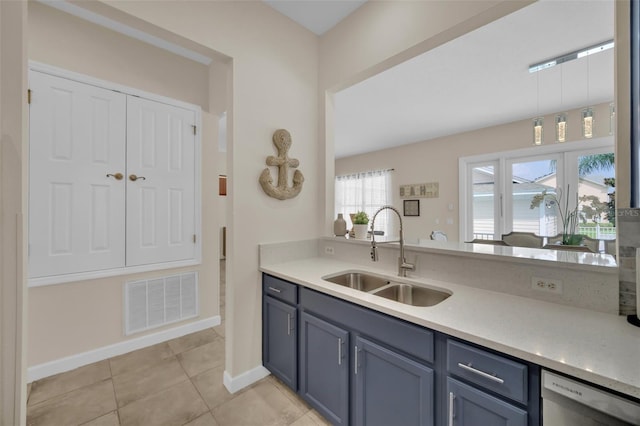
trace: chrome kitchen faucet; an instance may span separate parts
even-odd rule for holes
[[[383,243],[399,242],[400,248],[400,256],[398,262],[398,275],[401,277],[406,277],[407,270],[415,270],[415,264],[407,263],[405,257],[404,248],[403,227],[402,218],[398,210],[392,206],[386,205],[376,211],[372,218],[371,225],[372,244],[371,249],[371,261],[378,261],[377,244],[376,246],[374,227],[376,216],[382,211],[386,209],[392,210],[398,216],[400,225],[399,230],[399,241],[387,241]]]

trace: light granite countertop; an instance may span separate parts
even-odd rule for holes
[[[640,398],[640,329],[628,324],[625,317],[598,312],[445,282],[418,277],[406,278],[410,282],[451,292],[452,296],[432,307],[418,307],[406,305],[325,281],[321,278],[345,271],[364,271],[387,276],[395,281],[406,280],[393,276],[395,272],[321,257],[311,257],[303,259],[260,266],[261,271],[315,290],[466,340],[611,389],[636,398]]]

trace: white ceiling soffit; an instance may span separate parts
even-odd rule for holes
[[[340,158],[445,136],[613,100],[614,96],[613,49],[530,74],[529,65],[614,38],[614,2],[610,1],[587,1],[540,1],[340,92],[335,95],[335,156]]]
[[[368,0],[265,0],[263,1],[279,12],[290,18],[311,31],[320,36],[333,27],[339,22],[367,1]]]
[[[166,50],[175,54],[205,65],[211,65],[212,59],[206,56],[186,48],[167,41],[103,16],[73,4],[60,0],[35,0],[41,3],[93,23],[162,49]]]

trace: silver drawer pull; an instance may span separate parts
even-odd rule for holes
[[[287,314],[287,335],[291,335],[291,314]]]
[[[342,359],[342,339],[340,338],[338,338],[338,365],[341,365]]]
[[[281,290],[280,289],[269,286],[268,289],[272,291],[277,293],[281,293]]]
[[[504,381],[504,380],[498,377],[472,367],[471,364],[467,365],[462,363],[458,363],[459,367],[488,379],[503,385]]]
[[[448,420],[448,426],[454,426],[454,413],[455,411],[454,407],[455,399],[455,395],[452,391],[449,394]]]
[[[354,354],[355,354],[354,367],[354,374],[358,375],[358,347],[356,344]]]

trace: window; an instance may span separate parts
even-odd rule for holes
[[[335,187],[335,214],[343,213],[349,230],[352,226],[350,215],[360,211],[366,212],[371,220],[373,215],[378,209],[384,205],[392,203],[391,190],[391,170],[379,170],[340,176],[336,176]],[[383,212],[376,219],[376,231],[383,231],[385,235],[391,235],[394,230],[390,228],[390,220],[387,212]]]
[[[615,239],[614,187],[615,183],[613,144],[612,137],[598,140],[499,153],[475,157],[461,158],[460,163],[461,176],[460,183],[461,205],[466,206],[461,212],[461,238],[467,241],[474,239],[501,239],[501,235],[511,232],[528,232],[544,237],[554,236],[562,232],[562,226],[556,208],[531,208],[532,197],[545,191],[558,196],[571,207],[578,205],[580,215],[578,233],[599,240]]]

